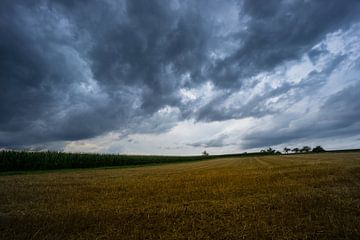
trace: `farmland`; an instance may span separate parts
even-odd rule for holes
[[[296,154],[267,156],[231,157],[173,164],[106,169],[102,168],[29,172],[25,174],[4,174],[0,176],[0,239],[272,239],[360,239],[360,152],[342,152],[342,153]]]
[[[267,152],[263,153],[259,152],[238,154],[216,155],[209,156],[207,155],[179,156],[147,155],[130,155],[108,154],[86,153],[76,153],[54,152],[49,151],[41,152],[13,151],[0,151],[0,172],[19,171],[49,170],[62,169],[86,168],[105,167],[119,167],[151,165],[159,164],[188,162],[212,159],[217,158],[240,157],[262,156],[272,154]]]
[[[7,151],[0,151],[0,172],[13,171],[43,170],[60,169],[88,168],[101,167],[124,166],[133,166],[154,164],[173,163],[202,160],[210,157],[204,156],[162,156],[140,155],[129,155],[107,154],[83,153],[46,152]]]

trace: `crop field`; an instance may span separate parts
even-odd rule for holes
[[[25,171],[40,170],[63,169],[86,168],[119,166],[133,166],[180,162],[197,161],[211,158],[215,158],[212,156],[162,156],[140,155],[129,155],[107,154],[81,153],[46,152],[7,151],[0,151],[0,172],[11,171]]]
[[[194,162],[125,168],[78,169],[34,172],[23,174],[0,174],[0,239],[360,239],[360,152],[347,152],[345,153],[332,153],[246,157],[215,159]]]

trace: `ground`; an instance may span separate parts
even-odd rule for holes
[[[92,169],[39,172],[0,176],[0,239],[315,239],[360,239],[360,153],[331,153],[252,157],[218,159],[199,162],[128,168]]]

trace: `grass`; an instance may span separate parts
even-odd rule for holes
[[[332,153],[271,156],[263,156],[243,158],[228,158],[194,162],[132,168],[96,169],[79,169],[71,171],[54,171],[40,174],[36,172],[23,175],[14,175],[0,176],[0,239],[360,239],[360,152]]]

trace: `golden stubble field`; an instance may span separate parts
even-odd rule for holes
[[[132,168],[94,169],[32,173],[17,175],[0,176],[0,239],[360,239],[360,153],[332,153],[220,159],[199,162]]]

